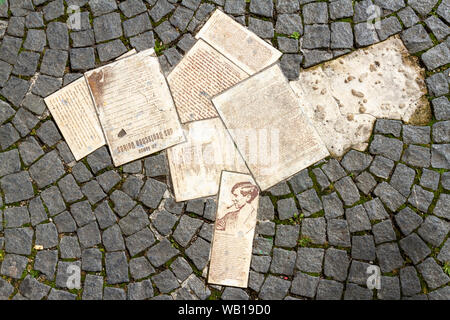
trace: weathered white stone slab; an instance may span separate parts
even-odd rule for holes
[[[87,84],[84,78],[80,78],[44,99],[47,106],[73,154],[77,161],[104,145],[105,141],[104,137]]]
[[[153,49],[149,49],[110,64],[88,72],[85,74],[104,133],[115,165],[119,166],[123,164],[162,150],[179,143],[185,141],[183,133],[169,89]]]
[[[383,42],[360,50],[336,60],[327,65],[323,69],[331,85],[331,94],[342,103],[341,113],[345,115],[350,114],[369,114],[378,118],[401,119],[408,122],[417,109],[427,102],[424,95],[428,92],[424,81],[425,71],[419,66],[417,58],[410,56],[399,37],[393,37]]]
[[[266,42],[257,36],[252,32],[218,9],[217,9],[195,37],[204,40],[243,70],[250,75],[260,71],[274,63],[278,60],[282,53]]]
[[[265,190],[329,155],[327,149],[314,128],[299,107],[298,99],[292,90],[280,67],[276,64],[257,74],[243,81],[212,99],[215,106],[226,127],[229,131],[256,182],[262,190]]]
[[[210,264],[208,282],[212,284],[231,286],[246,288],[248,283],[249,271],[252,254],[252,247],[256,223],[259,198],[259,190],[253,179],[250,175],[236,173],[224,171],[222,172],[216,220],[215,222]]]
[[[376,118],[367,114],[351,114],[347,116],[341,114],[339,104],[331,94],[329,83],[325,81],[321,72],[310,71],[300,72],[299,80],[290,82],[292,88],[296,94],[301,108],[308,117],[326,145],[331,155],[335,157],[342,157],[348,150],[352,148],[363,151],[367,148],[367,141],[369,140]]]
[[[243,71],[224,56],[204,41],[200,39],[196,43],[188,52],[182,60],[168,76],[168,81],[176,107],[182,123],[216,117],[218,116],[217,112],[211,102],[211,98],[239,82],[249,76]]]
[[[218,193],[221,173],[224,170],[248,173],[248,170],[244,162],[223,124],[219,118],[197,121],[183,125],[187,141],[170,148],[167,151],[169,165],[176,201],[183,201],[215,195]]]
[[[367,146],[367,142],[370,137],[375,119],[379,118],[396,119],[414,123],[420,123],[427,122],[427,114],[429,114],[429,104],[424,95],[427,91],[424,79],[424,70],[419,66],[417,58],[410,56],[406,48],[398,36],[394,36],[385,41],[338,58],[334,60],[312,68],[301,71],[299,79],[290,83],[293,89],[298,96],[303,109],[315,126],[332,155],[339,157],[343,156],[348,149],[353,148],[363,151]]]

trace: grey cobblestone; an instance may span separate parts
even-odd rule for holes
[[[449,134],[448,71],[444,68],[449,62],[449,1],[366,0],[362,1],[336,0],[323,2],[310,0],[216,0],[212,1],[188,0],[129,0],[118,3],[112,0],[26,1],[8,3],[0,7],[0,16],[8,26],[0,28],[0,249],[4,252],[0,283],[0,298],[23,299],[197,299],[215,298],[220,289],[222,299],[437,299],[448,299],[448,277],[442,268],[449,256],[448,221],[450,215]],[[261,195],[248,290],[206,286],[206,275],[217,207],[217,198],[176,203],[173,198],[166,152],[159,153],[115,169],[108,148],[104,146],[77,162],[45,105],[44,98],[61,87],[83,76],[83,72],[100,66],[133,48],[139,51],[155,46],[164,71],[169,71],[195,43],[194,35],[218,6],[282,51],[281,68],[289,80],[298,78],[302,69],[383,40],[395,33],[428,71],[425,81],[432,108],[432,118],[419,124],[387,119],[376,120],[371,145],[364,151],[351,150],[341,159],[329,158],[305,169]],[[80,265],[87,274],[78,296],[66,291],[67,267],[71,264]],[[373,291],[366,289],[366,270],[370,263],[379,264],[382,270],[382,290]],[[80,27],[67,22],[66,7],[74,4],[82,7]],[[380,28],[371,28],[367,23],[374,15],[373,4],[381,8]],[[22,277],[24,271],[30,273],[39,272],[38,278]],[[35,251],[33,245],[42,245],[44,249]],[[48,287],[48,281],[55,282],[55,288]]]

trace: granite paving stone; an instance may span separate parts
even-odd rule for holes
[[[412,266],[406,266],[400,270],[400,276],[401,290],[404,295],[408,296],[412,296],[420,292],[421,292],[421,286],[419,278],[416,269]]]
[[[315,244],[319,244],[323,245],[326,241],[326,223],[323,217],[313,218],[304,219],[302,223],[301,232],[301,237],[308,239],[311,243]]]
[[[393,169],[394,165],[394,161],[379,155],[376,155],[369,169],[370,173],[379,178],[386,179],[388,179]]]
[[[432,130],[433,137],[433,141],[437,143],[446,143],[450,142],[450,121],[441,121],[443,122],[438,122],[433,125]]]
[[[331,39],[331,34],[330,29],[328,25],[318,24],[311,25],[305,25],[304,36],[302,39],[302,48],[308,49],[312,49],[329,48]],[[282,31],[288,31],[286,30],[279,30]]]
[[[156,208],[159,204],[164,194],[167,189],[166,185],[156,180],[149,178],[144,185],[139,195],[139,199],[142,203],[148,207],[152,208]]]
[[[450,167],[450,144],[441,144],[437,145],[432,145],[431,154],[431,166],[434,168],[449,169]]]
[[[450,227],[448,223],[441,219],[437,217],[430,215],[425,220],[418,230],[418,234],[426,241],[436,247],[440,246],[448,234]]]
[[[47,295],[48,292],[50,291],[51,287],[38,281],[38,280],[34,278],[30,275],[27,275],[23,281],[21,283],[19,287],[19,291],[27,298],[31,300],[40,300]]]
[[[382,202],[392,211],[396,211],[399,207],[405,203],[406,199],[404,196],[403,196],[395,189],[387,183],[383,182],[379,184],[378,185],[374,190],[374,194],[379,197]]]
[[[374,44],[380,41],[375,28],[371,28],[367,23],[359,23],[355,25],[354,24],[355,41],[357,45],[357,47],[362,47]]]
[[[400,253],[400,251],[397,244],[393,243],[387,243],[376,246],[376,250],[377,256],[382,273],[383,272],[390,272],[403,266],[404,260]]]
[[[134,283],[130,283],[128,286],[128,292],[127,292],[129,301],[130,300],[142,300],[150,298],[152,298],[154,294],[154,291],[150,280],[148,279],[141,282]]]
[[[380,28],[376,29],[377,32],[380,40],[383,41],[390,37],[391,36],[398,33],[402,31],[402,27],[399,21],[395,16],[392,16],[382,20],[380,23]]]
[[[69,50],[69,40],[68,29],[67,25],[61,22],[50,22],[47,26],[46,31],[47,39],[49,47],[52,49]]]
[[[12,254],[8,254],[4,256],[0,271],[1,274],[15,279],[20,279],[22,276],[22,274],[26,267],[28,262],[27,258],[23,256]]]
[[[339,197],[338,197],[337,193],[333,192],[332,194],[322,196],[322,200],[326,219],[330,219],[337,218],[344,215],[344,209],[343,204]]]
[[[74,204],[70,206],[70,212],[77,224],[77,225],[81,227],[93,221],[95,221],[95,217],[92,211],[92,209],[88,201],[82,201]]]
[[[119,225],[125,235],[131,235],[149,225],[149,219],[147,214],[143,208],[139,205],[134,209],[126,216],[119,221]]]
[[[32,165],[29,169],[30,175],[33,180],[37,183],[38,187],[42,188],[47,186],[57,181],[64,173],[64,167],[56,151],[51,151],[43,156],[43,157]]]
[[[106,280],[108,284],[115,284],[119,283],[128,282],[129,280],[128,264],[125,252],[117,252],[105,253],[105,258]]]
[[[367,283],[369,273],[367,272],[370,267],[373,266],[371,263],[363,262],[355,260],[353,260],[350,266],[348,278],[348,282],[349,282],[361,285],[366,285]]]
[[[324,249],[320,248],[304,248],[300,247],[297,252],[296,268],[304,272],[318,273],[322,270],[324,254],[325,253]]]
[[[440,266],[436,262],[433,258],[430,257],[418,265],[418,270],[422,275],[429,288],[434,289],[446,284],[450,281],[449,276],[445,274]]]
[[[6,0],[0,8],[0,249],[3,254],[0,269],[0,299],[96,300],[251,299],[303,300],[364,299],[389,300],[449,300],[449,279],[445,266],[450,256],[449,227],[450,209],[450,107],[448,96],[450,2],[446,0],[337,0],[325,1],[303,0],[125,0]],[[179,202],[174,200],[167,153],[162,151],[115,168],[107,145],[77,161],[43,99],[82,76],[84,72],[107,64],[133,48],[139,52],[154,47],[163,72],[167,75],[195,43],[198,32],[216,8],[222,10],[283,53],[278,62],[288,81],[300,78],[305,69],[395,36],[402,42],[423,71],[424,79],[411,79],[427,89],[420,111],[412,116],[407,109],[387,119],[369,119],[374,129],[368,142],[356,145],[340,158],[327,157],[261,192],[247,289],[207,284],[207,278],[218,200],[216,196]],[[68,266],[79,266],[83,272],[81,287],[75,292],[67,288]],[[381,266],[381,290],[367,289],[367,269],[371,266]],[[74,4],[82,9],[80,13],[70,10]]]
[[[434,209],[433,213],[437,216],[443,218],[449,219],[450,215],[450,209],[449,205],[450,201],[450,195],[442,193],[439,198]]]
[[[449,5],[448,1],[442,1],[437,9],[437,12],[440,17],[444,18],[447,23],[449,23],[450,21],[450,17],[448,13],[448,9],[450,8],[450,3]]]
[[[449,49],[447,44],[446,43],[442,43],[430,49],[421,56],[422,59],[427,68],[427,69],[432,70],[442,66],[448,64],[450,60],[449,55]]]
[[[416,229],[422,224],[423,220],[421,216],[413,211],[410,207],[406,207],[403,209],[395,215],[395,219],[397,224],[404,235],[408,235],[409,234]]]
[[[401,37],[405,45],[410,53],[416,53],[430,48],[434,45],[432,41],[425,29],[421,24],[417,24],[407,29],[401,33]]]
[[[371,261],[375,260],[376,255],[375,250],[375,246],[373,236],[368,235],[364,236],[352,236],[352,248],[351,255],[353,259],[365,260],[366,261]]]
[[[184,247],[188,245],[195,233],[199,230],[203,223],[201,220],[189,217],[188,215],[183,215],[180,220],[173,234],[173,237],[177,243]]]
[[[92,247],[99,244],[101,241],[101,236],[100,231],[96,222],[94,221],[82,227],[78,228],[77,233],[80,244],[83,248],[87,248]]]
[[[287,250],[279,248],[273,248],[273,256],[272,261],[270,265],[270,269],[271,273],[278,274],[292,275],[295,266],[296,256],[297,256],[295,251]],[[259,270],[254,270],[257,271]]]
[[[29,173],[25,171],[20,171],[22,172],[12,174],[5,176],[0,179],[0,185],[4,193],[4,198],[6,204],[17,202],[30,199],[34,197],[34,192],[33,187]]]
[[[422,212],[426,213],[434,198],[434,194],[432,192],[428,191],[417,185],[414,185],[412,189],[411,193],[408,199],[408,202]]]
[[[348,176],[347,176],[336,182],[335,185],[337,191],[343,200],[345,205],[349,206],[354,204],[355,203],[360,200],[360,195],[358,190],[352,179]]]
[[[82,296],[82,300],[102,300],[103,296],[103,278],[104,277],[87,274],[85,279],[84,282],[84,288]]]
[[[337,0],[329,3],[330,18],[334,20],[339,19],[345,18],[352,17],[354,12],[353,4],[351,0]]]
[[[102,242],[107,252],[108,251],[116,251],[125,250],[125,243],[120,229],[118,225],[116,224],[115,224],[104,231],[103,230],[102,237]]]
[[[81,258],[81,250],[77,237],[71,236],[64,236],[60,241],[59,246],[61,257],[61,258],[66,259],[72,259]]]
[[[154,22],[158,22],[159,21],[166,15],[171,12],[174,8],[174,7],[171,3],[166,0],[158,0],[156,3],[149,12],[150,16]]]
[[[377,294],[378,298],[382,300],[400,300],[401,295],[400,290],[400,285],[399,278],[397,277],[390,277],[384,276],[382,277],[381,278],[381,289]]]
[[[327,230],[328,240],[329,244],[336,246],[349,247],[351,246],[350,241],[350,235],[348,227],[347,221],[343,219],[332,219],[327,222]]]
[[[285,225],[278,225],[276,228],[275,245],[281,247],[292,248],[296,246],[297,242],[299,236],[300,226]],[[325,234],[325,228],[323,225],[323,234]]]
[[[400,140],[393,138],[386,137],[382,135],[376,134],[374,138],[370,145],[370,150],[369,148],[370,153],[383,156],[392,160],[395,161],[399,161],[403,150],[403,144]]]
[[[375,126],[374,132],[377,133],[386,134],[390,134],[398,138],[400,137],[402,129],[402,122],[398,120],[381,119],[377,119]]]
[[[345,281],[347,277],[347,271],[349,267],[350,262],[346,250],[340,250],[331,248],[326,250],[325,254],[324,263],[324,273],[327,277],[331,277],[336,280],[341,281]]]
[[[357,186],[360,191],[367,195],[374,189],[377,184],[377,183],[374,177],[369,172],[365,171],[356,177],[355,181]]]
[[[58,233],[63,233],[67,232],[67,233],[76,231],[77,227],[75,220],[73,219],[71,215],[68,211],[65,211],[60,214],[54,217],[53,218],[53,222],[54,221],[58,231]]]
[[[203,270],[206,266],[208,262],[211,244],[201,238],[197,238],[185,251],[185,252],[187,256],[194,264],[199,270]]]
[[[134,256],[148,248],[154,244],[156,240],[154,234],[147,228],[145,228],[140,231],[130,236],[125,239],[126,246],[131,256]]]
[[[413,233],[399,241],[400,247],[404,251],[414,264],[417,264],[429,255],[431,251],[424,241],[415,233]]]
[[[170,213],[165,210],[162,211],[157,213],[156,212],[156,217],[154,218],[152,222],[156,229],[164,236],[168,236],[171,232],[173,227],[178,220],[178,219],[175,215]],[[196,222],[200,220],[195,219]]]
[[[5,244],[5,252],[22,255],[30,255],[31,253],[33,237],[34,233],[33,229],[26,227],[21,228],[13,228],[4,230]]]
[[[170,241],[165,238],[163,240],[148,250],[147,255],[147,257],[151,263],[154,267],[158,267],[162,265],[170,259],[177,255],[178,254],[178,250],[171,245]]]
[[[259,294],[259,298],[263,300],[280,300],[285,297],[289,290],[291,286],[291,282],[287,280],[281,279],[272,275],[269,275],[264,282],[262,286]]]
[[[104,62],[107,61],[112,60],[118,57],[127,52],[127,49],[121,40],[117,39],[106,43],[98,44],[97,49],[100,61]],[[127,33],[127,31],[124,32]]]
[[[415,170],[401,163],[399,163],[396,167],[391,177],[390,181],[390,185],[398,191],[404,196],[406,197],[410,195],[411,188],[414,182],[416,174]]]
[[[389,219],[386,219],[372,226],[372,231],[374,235],[375,243],[377,244],[386,242],[396,240],[396,236],[392,223]]]
[[[319,277],[311,276],[310,275],[299,272],[300,273],[297,273],[292,282],[290,292],[297,295],[305,297],[312,298],[315,296],[318,284],[319,284]]]
[[[340,300],[342,296],[343,292],[344,286],[342,283],[332,280],[324,279],[320,279],[317,289],[316,299],[319,300]]]

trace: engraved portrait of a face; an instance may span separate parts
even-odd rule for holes
[[[256,216],[256,208],[257,204],[255,205],[254,201],[259,194],[259,190],[257,186],[247,181],[236,183],[230,190],[232,197],[232,203],[226,207],[227,211],[224,216],[218,219],[216,223],[216,230],[237,234],[243,236],[253,229],[252,221]]]

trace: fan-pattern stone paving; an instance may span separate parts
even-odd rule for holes
[[[322,1],[302,0],[52,0],[0,0],[0,176],[0,299],[381,299],[450,299],[450,241],[448,236],[450,225],[450,165],[449,44],[450,0],[365,0],[361,1],[343,0]],[[194,35],[217,6],[283,52],[281,66],[288,79],[296,79],[300,70],[398,34],[410,52],[419,58],[426,74],[433,119],[428,125],[414,126],[391,120],[377,120],[367,152],[350,151],[340,160],[326,159],[262,194],[248,290],[206,285],[204,271],[207,267],[216,205],[215,198],[176,203],[170,193],[170,179],[165,152],[117,168],[113,167],[108,149],[103,147],[79,162],[75,161],[42,99],[81,76],[83,72],[111,61],[133,48],[140,51],[154,46],[165,71],[169,71],[194,43]],[[367,288],[367,269],[371,264],[381,268],[381,290]],[[67,289],[71,265],[82,269],[81,289]],[[377,28],[370,28],[367,22],[375,17],[373,4],[381,8]]]

